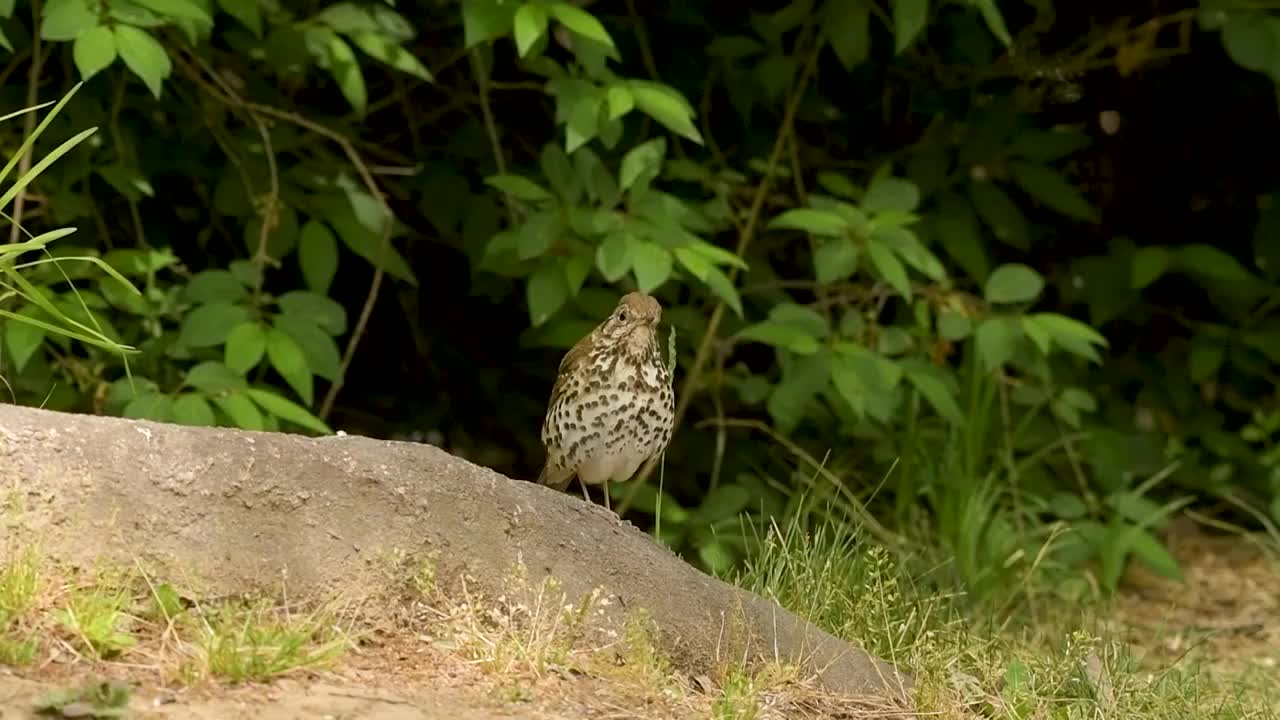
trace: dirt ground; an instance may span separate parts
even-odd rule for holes
[[[1172,524],[1164,536],[1172,553],[1183,567],[1184,583],[1155,575],[1136,562],[1129,567],[1110,623],[1128,642],[1146,653],[1152,666],[1174,662],[1191,655],[1214,670],[1235,675],[1256,675],[1280,684],[1280,560],[1268,540],[1204,532],[1196,523],[1184,518]]]
[[[129,717],[143,719],[234,720],[247,717],[265,720],[341,719],[390,720],[527,718],[531,720],[575,720],[615,718],[708,718],[725,693],[708,678],[665,677],[662,688],[618,680],[617,676],[552,668],[540,673],[527,667],[505,677],[440,646],[439,638],[413,636],[402,624],[364,635],[357,647],[345,653],[333,667],[317,671],[296,671],[268,683],[229,684],[210,680],[185,687],[167,671],[129,655],[121,662],[90,662],[73,652],[57,653],[36,667],[19,671],[0,669],[0,720],[37,717],[32,708],[50,691],[92,681],[117,680],[132,686]],[[1109,623],[1155,666],[1178,659],[1192,652],[1224,672],[1254,672],[1275,679],[1280,656],[1280,576],[1275,560],[1259,547],[1234,538],[1209,536],[1184,526],[1170,536],[1172,549],[1184,567],[1186,585],[1156,578],[1135,565],[1130,571]],[[839,717],[838,706],[806,704],[783,692],[764,695],[762,718]],[[846,717],[875,717],[864,708]],[[903,717],[888,710],[878,717]]]
[[[401,635],[347,653],[331,669],[298,671],[265,683],[235,684],[211,681],[188,686],[165,677],[163,671],[132,659],[120,662],[86,662],[84,658],[65,655],[36,668],[13,671],[0,666],[0,720],[39,718],[34,709],[50,692],[97,682],[120,682],[132,688],[128,717],[138,720],[231,720],[257,718],[264,720],[392,720],[528,718],[532,720],[568,720],[576,718],[664,718],[705,717],[706,704],[695,697],[647,698],[625,686],[585,675],[565,677],[555,673],[539,678],[523,672],[504,685],[496,676],[434,647],[430,641]]]

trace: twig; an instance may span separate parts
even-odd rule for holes
[[[495,120],[489,101],[488,76],[478,49],[472,49],[470,55],[479,93],[479,100],[484,124],[491,147],[497,170],[499,174],[506,174],[506,164]],[[514,202],[509,194],[503,191],[502,195],[510,223],[515,224],[517,217]]]
[[[27,106],[31,107],[37,105],[38,95],[38,87],[42,66],[40,34],[38,30],[40,23],[40,0],[32,0],[32,26],[35,30],[32,34],[32,52],[28,75]],[[27,193],[25,188],[15,196],[12,216],[9,242],[13,244],[19,242],[21,237],[21,225]],[[24,176],[30,169],[34,145],[21,156],[18,168],[18,178]],[[33,133],[35,125],[35,113],[29,111],[24,119],[24,136],[28,137]]]
[[[798,108],[825,42],[825,33],[819,30],[808,58],[796,80],[762,178],[756,190],[747,220],[740,233],[735,255],[742,257],[754,236],[774,174],[789,140]],[[683,419],[703,368],[706,364],[726,307],[723,300],[718,299],[681,390],[675,411],[673,426],[678,429]],[[620,516],[627,510],[638,488],[648,480],[656,464],[656,456],[648,461],[630,486],[617,511]],[[729,279],[732,284],[737,272],[737,268],[729,268]]]
[[[121,163],[132,162],[133,158],[125,156],[127,146],[119,129],[118,118],[122,106],[125,87],[128,81],[128,76],[122,74],[116,88],[110,111],[109,129],[116,152],[117,158]],[[130,214],[135,230],[135,237],[138,247],[143,248],[148,246],[142,221],[137,202],[128,194],[123,194],[130,209]]]
[[[272,230],[278,225],[279,183],[278,170],[269,132],[261,117],[255,113],[249,114],[258,130],[264,144],[264,153],[268,164],[269,188],[267,198],[259,212],[261,222],[258,245],[253,262],[259,265],[260,270],[257,274],[254,290],[254,307],[260,306],[266,266],[272,261],[267,251],[268,239]]]

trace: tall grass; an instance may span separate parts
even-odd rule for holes
[[[944,718],[1123,718],[1138,720],[1278,718],[1280,688],[1261,692],[1242,678],[1226,678],[1209,674],[1188,660],[1161,667],[1147,667],[1139,650],[1123,645],[1099,620],[1100,606],[1059,602],[1034,616],[1012,612],[1004,594],[1034,591],[1029,587],[993,586],[983,602],[974,602],[960,584],[937,574],[922,578],[907,569],[923,567],[940,554],[937,548],[921,557],[896,557],[864,536],[853,523],[826,522],[815,525],[796,516],[784,524],[773,526],[759,544],[757,553],[733,579],[742,586],[769,597],[835,635],[847,639],[915,674],[919,711]]]

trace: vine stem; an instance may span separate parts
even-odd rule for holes
[[[490,143],[496,167],[499,174],[506,174],[506,164],[496,123],[489,100],[489,77],[478,47],[469,52],[476,80],[482,116],[487,135]],[[516,212],[512,197],[503,191],[504,205],[507,211],[509,221],[514,224],[517,218]]]
[[[32,15],[34,31],[32,37],[32,53],[28,77],[27,106],[31,107],[37,104],[38,96],[38,87],[42,68],[41,43],[39,28],[41,11],[40,0],[32,0]],[[10,243],[18,243],[21,238],[21,225],[27,193],[25,188],[14,197],[14,208],[11,218]],[[34,145],[21,156],[18,167],[18,178],[22,177],[30,170]],[[35,124],[35,113],[28,112],[24,120],[24,136],[29,137],[34,130]]]
[[[809,55],[796,80],[783,115],[779,130],[768,159],[764,175],[756,189],[746,222],[740,230],[736,254],[742,258],[755,235],[764,204],[783,153],[791,139],[796,114],[825,43],[825,33],[819,29]],[[724,300],[718,300],[709,319],[707,327],[681,389],[675,410],[673,427],[678,429],[682,422],[712,350],[726,307]],[[625,513],[639,488],[649,479],[661,454],[645,463],[636,479],[632,482],[617,510],[619,517]],[[737,275],[737,268],[730,268],[730,283]]]

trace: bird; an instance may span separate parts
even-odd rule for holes
[[[606,508],[611,510],[608,483],[628,480],[641,465],[664,451],[673,434],[675,409],[672,375],[659,350],[657,328],[663,312],[660,303],[650,295],[632,291],[621,298],[611,314],[572,347],[561,360],[542,425],[541,438],[547,454],[537,482],[563,492],[577,476],[585,500],[590,501],[587,485],[603,485]]]

